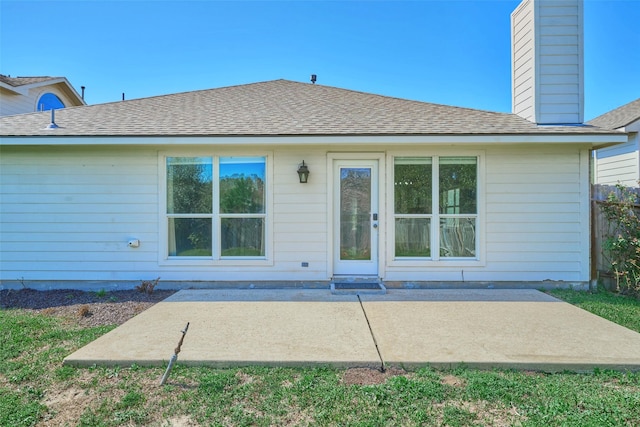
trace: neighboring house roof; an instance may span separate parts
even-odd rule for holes
[[[7,76],[0,74],[0,82],[5,83],[11,86],[16,87],[26,85],[30,85],[36,83],[50,82],[54,80],[58,81],[65,78],[59,77],[44,76],[36,77],[13,77]]]
[[[0,118],[0,135],[5,136],[249,136],[314,135],[318,136],[341,135],[480,135],[503,134],[609,134],[614,132],[590,126],[539,126],[513,114],[492,112],[413,101],[326,86],[282,80],[271,81],[102,104],[69,108],[55,111],[56,129],[45,129],[50,122],[50,113],[33,113]]]
[[[49,86],[59,85],[66,93],[71,101],[73,106],[81,106],[87,104],[79,93],[75,89],[65,77],[38,76],[20,77],[12,77],[0,74],[0,87],[16,95],[28,96],[31,89]]]
[[[617,129],[622,128],[640,119],[640,97],[638,99],[597,117],[587,123],[595,126],[608,129]]]

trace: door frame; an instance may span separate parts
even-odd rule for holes
[[[384,152],[365,152],[361,153],[343,152],[328,152],[327,157],[327,203],[328,229],[327,242],[327,270],[330,278],[335,276],[336,248],[339,237],[335,225],[337,220],[336,216],[337,210],[335,203],[336,198],[339,193],[339,184],[336,179],[336,172],[335,168],[338,161],[377,161],[377,206],[378,220],[376,257],[377,255],[377,274],[369,275],[355,274],[340,274],[340,276],[351,277],[359,277],[363,276],[384,278],[384,259],[386,243],[385,236],[386,213],[384,210],[386,206],[385,193],[385,171],[386,165]]]

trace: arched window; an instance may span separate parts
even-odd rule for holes
[[[52,109],[56,109],[65,108],[64,104],[59,97],[52,93],[44,93],[39,99],[37,105],[37,111],[47,111]]]

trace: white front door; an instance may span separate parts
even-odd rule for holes
[[[357,160],[335,159],[333,169],[333,219],[333,259],[333,275],[368,276],[378,275],[378,246],[379,216],[378,209],[379,205],[378,194],[378,159],[364,160]]]

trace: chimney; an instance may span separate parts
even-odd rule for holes
[[[583,34],[583,0],[523,0],[511,15],[512,63],[512,112],[528,120],[541,125],[571,125],[582,124],[584,119]]]

